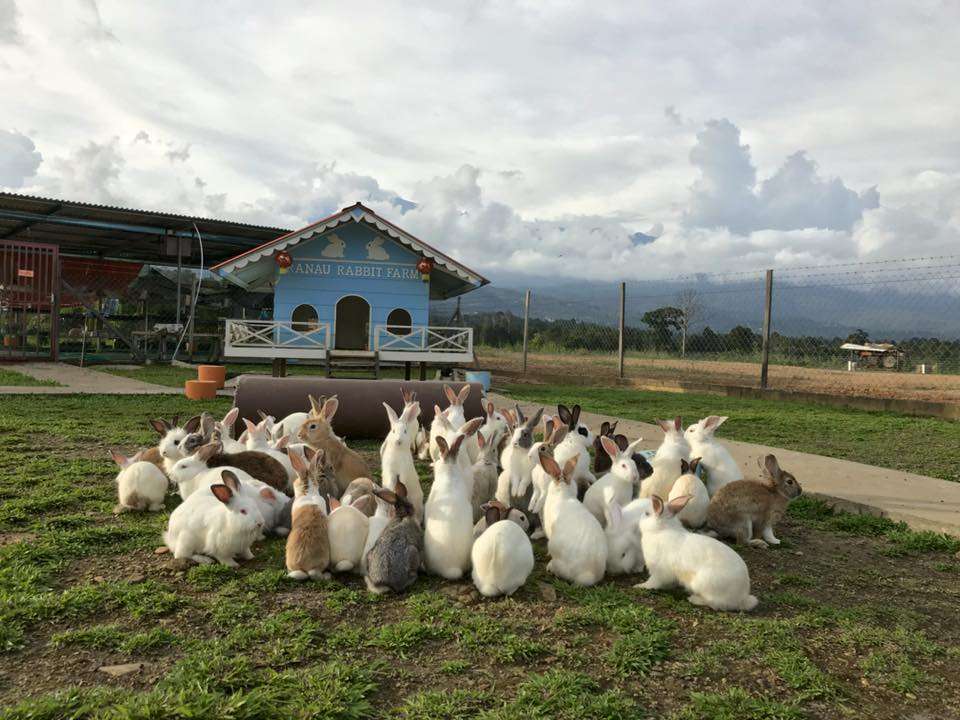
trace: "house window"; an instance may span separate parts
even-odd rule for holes
[[[312,305],[306,304],[302,304],[295,308],[291,316],[293,330],[301,332],[309,332],[315,330],[319,327],[318,313]]]
[[[400,308],[396,308],[390,312],[387,318],[387,331],[395,335],[406,335],[411,333],[412,319],[410,314],[407,310]]]

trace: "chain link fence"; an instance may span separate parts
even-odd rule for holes
[[[605,383],[623,381],[657,384],[732,385],[851,395],[936,400],[960,400],[960,257],[942,256],[829,266],[719,274],[700,274],[608,286],[593,286],[581,296],[558,298],[545,291],[531,291],[516,310],[467,314],[464,321],[474,327],[479,364],[504,374]],[[769,330],[765,333],[765,315],[769,312]]]

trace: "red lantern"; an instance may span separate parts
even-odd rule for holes
[[[275,261],[279,267],[282,274],[292,265],[292,258],[288,252],[284,251],[278,251],[274,256]]]
[[[417,270],[423,275],[429,275],[432,270],[435,262],[431,259],[426,257],[421,257],[416,266]]]

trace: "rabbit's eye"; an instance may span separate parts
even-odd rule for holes
[[[245,515],[247,514],[247,510],[245,509],[241,509],[240,513]]]
[[[786,482],[788,485],[793,484],[793,480],[789,478],[786,481]]]

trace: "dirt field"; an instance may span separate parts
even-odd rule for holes
[[[955,622],[960,593],[960,542],[867,516],[835,516],[811,500],[796,504],[779,532],[784,545],[767,551],[741,547],[760,605],[753,614],[719,613],[689,605],[682,592],[643,592],[632,587],[645,576],[606,579],[594,589],[577,588],[546,573],[544,543],[536,543],[537,567],[526,585],[511,599],[482,600],[469,581],[444,582],[424,574],[405,596],[370,596],[357,575],[342,574],[328,582],[301,584],[284,577],[282,538],[270,538],[254,547],[256,558],[237,569],[181,564],[154,552],[174,498],[160,514],[113,516],[114,488],[107,447],[130,448],[154,439],[142,418],[198,409],[180,397],[46,398],[41,405],[26,397],[3,399],[0,411],[0,718],[353,718],[613,720],[623,718],[799,720],[803,718],[960,718],[960,626]],[[352,442],[376,468],[377,442]],[[140,663],[128,673],[113,678],[101,667]],[[220,399],[208,408],[222,414],[228,403]],[[430,469],[417,465],[426,486]]]
[[[769,365],[769,387],[775,389],[836,395],[944,402],[960,402],[960,375],[924,375],[870,370],[854,372],[782,365]],[[628,356],[625,360],[625,374],[629,380],[640,382],[647,380],[665,384],[686,382],[759,387],[759,365],[753,363],[722,361],[687,361],[676,359],[653,359]],[[594,383],[617,378],[617,356],[609,354],[571,352],[563,355],[532,353],[528,354],[528,375],[532,377],[565,377],[572,383]],[[522,365],[522,353],[481,348],[478,352],[478,364],[485,369],[512,374],[519,373]]]

